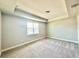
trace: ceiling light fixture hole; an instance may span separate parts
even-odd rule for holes
[[[45,11],[46,13],[50,13],[50,11]]]

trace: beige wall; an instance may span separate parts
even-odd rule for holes
[[[52,38],[55,38],[63,40],[77,43],[78,42],[77,35],[77,21],[76,17],[72,17],[70,18],[59,20],[58,20],[51,22],[48,23],[48,36]]]
[[[3,28],[2,35],[2,39],[3,37],[2,42],[2,50],[16,45],[26,42],[28,42],[35,39],[43,37],[47,36],[46,35],[46,30],[45,32],[46,27],[46,23],[42,22],[38,22],[39,24],[40,33],[36,35],[34,35],[28,36],[26,31],[27,31],[26,25],[27,21],[30,21],[35,22],[37,21],[28,20],[30,19],[20,17],[7,14],[2,14],[2,30]]]
[[[0,56],[1,54],[1,10],[0,12]]]

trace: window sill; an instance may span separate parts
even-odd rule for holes
[[[27,34],[27,36],[32,36],[39,35],[39,33],[35,34]]]

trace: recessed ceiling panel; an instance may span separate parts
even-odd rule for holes
[[[64,0],[18,0],[17,3],[18,1],[17,6],[17,7],[25,10],[36,15],[40,16],[44,18],[49,19],[55,18],[63,15],[67,15],[67,12],[65,2]],[[46,12],[47,11],[49,12]]]

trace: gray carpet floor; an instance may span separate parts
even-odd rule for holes
[[[28,45],[25,45],[21,47],[13,49],[9,51],[7,51],[2,54],[2,58],[78,58],[79,56],[79,52],[78,45],[74,43],[67,42],[55,39],[43,39],[41,40]]]

